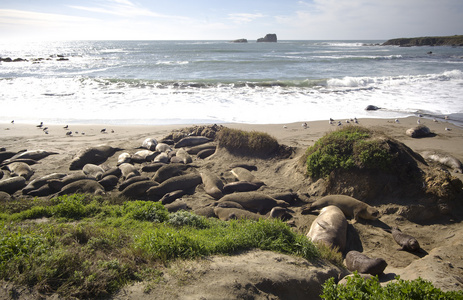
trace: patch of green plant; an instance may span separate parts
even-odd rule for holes
[[[365,168],[386,170],[390,169],[394,156],[390,151],[386,140],[376,139],[372,138],[372,132],[366,128],[359,126],[353,126],[351,125],[327,134],[321,138],[312,146],[307,149],[306,154],[306,163],[308,175],[314,178],[319,178],[327,176],[335,169]]]
[[[124,204],[124,212],[128,215],[126,216],[137,220],[141,221],[160,222],[165,222],[168,218],[168,212],[166,208],[159,202],[145,201],[129,201]]]
[[[352,299],[382,299],[386,300],[407,299],[425,300],[426,299],[463,299],[463,291],[454,291],[444,292],[439,289],[434,287],[431,282],[419,278],[415,280],[409,281],[403,280],[396,276],[396,281],[388,283],[384,288],[380,283],[377,276],[370,279],[364,279],[355,272],[353,276],[348,278],[346,284],[335,284],[334,278],[331,278],[324,283],[321,298],[326,300],[345,299],[347,300]]]
[[[229,254],[237,251],[255,248],[280,252],[296,254],[308,259],[312,259],[320,255],[314,245],[303,236],[295,233],[284,223],[278,220],[261,220],[257,221],[241,220],[235,220],[228,223],[215,220],[210,220],[211,224],[204,229],[188,227],[177,228],[161,224],[151,230],[146,232],[137,239],[136,243],[136,247],[144,252],[147,257],[151,259],[158,259],[164,261],[176,258],[192,258],[205,255],[218,254]]]
[[[189,226],[197,228],[206,228],[210,226],[211,222],[208,222],[206,218],[187,211],[182,210],[177,212],[169,214],[169,218],[167,221],[167,223],[173,226]]]
[[[217,133],[216,138],[219,146],[228,150],[229,152],[242,155],[262,157],[268,156],[277,152],[279,148],[279,143],[275,138],[266,133],[255,131],[250,131],[250,132],[241,130],[228,128],[225,127]]]

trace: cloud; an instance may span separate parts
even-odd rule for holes
[[[6,9],[0,9],[0,23],[9,24],[13,24],[43,26],[49,26],[55,24],[60,24],[63,22],[70,23],[74,23],[87,22],[93,19],[90,18],[59,14],[44,13],[29,11]]]
[[[260,13],[250,14],[252,13],[234,13],[228,15],[228,19],[232,20],[235,23],[239,24],[248,23],[253,21],[256,19],[264,17],[264,15]]]

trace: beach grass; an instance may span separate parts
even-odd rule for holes
[[[225,127],[219,131],[216,137],[219,146],[225,148],[231,153],[249,156],[265,157],[275,153],[278,151],[279,145],[278,140],[267,133],[256,131],[247,131]]]
[[[300,256],[310,260],[319,258],[322,254],[306,237],[291,230],[289,226],[280,220],[261,220],[257,221],[237,220],[226,222],[214,218],[209,219],[184,211],[169,214],[162,204],[149,201],[131,201],[120,203],[120,199],[106,199],[101,196],[76,195],[62,196],[47,201],[38,200],[18,212],[16,200],[3,206],[0,217],[0,279],[36,288],[40,293],[56,293],[81,298],[106,296],[114,293],[127,284],[137,281],[157,281],[164,267],[171,261],[178,259],[191,259],[214,254],[231,254],[252,249],[268,250]]]

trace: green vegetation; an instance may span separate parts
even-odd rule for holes
[[[390,39],[381,45],[386,45],[411,46],[463,46],[463,35],[455,35],[453,36],[440,36],[422,37],[404,38]]]
[[[273,137],[266,133],[254,131],[249,132],[235,129],[232,129],[224,127],[217,134],[216,139],[219,146],[225,148],[231,153],[249,156],[265,157],[276,153],[279,149],[278,141]]]
[[[377,277],[365,280],[359,275],[355,273],[353,277],[348,278],[346,284],[335,284],[333,277],[324,283],[321,298],[328,300],[343,299],[347,300],[352,299],[381,299],[385,300],[408,299],[424,300],[427,299],[431,300],[436,299],[463,299],[463,291],[453,292],[444,292],[439,289],[434,287],[431,283],[420,278],[412,281],[406,281],[397,277],[395,282],[389,282],[386,286],[382,287],[379,282]]]
[[[208,219],[183,211],[169,214],[161,203],[146,201],[131,201],[83,195],[69,195],[47,200],[34,200],[27,204],[22,200],[3,203],[0,209],[0,279],[36,288],[41,293],[57,293],[61,295],[84,298],[105,296],[115,292],[128,283],[142,280],[155,282],[159,279],[167,264],[174,259],[186,259],[215,254],[229,254],[254,248],[298,255],[310,260],[320,257],[320,252],[305,236],[294,233],[283,221],[275,220],[245,221],[239,220],[224,222],[217,219]]]
[[[305,159],[309,176],[315,178],[319,178],[327,176],[334,170],[339,168],[346,169],[358,168],[379,169],[386,171],[390,169],[395,156],[391,153],[386,139],[375,138],[374,133],[366,128],[359,126],[347,126],[343,128],[329,133],[322,137],[312,146],[307,149]]]

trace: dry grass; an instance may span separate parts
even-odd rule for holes
[[[226,149],[231,153],[244,156],[264,157],[268,157],[277,153],[278,153],[280,145],[275,138],[266,133],[254,131],[249,132],[241,130],[227,128],[223,128],[218,133],[216,137],[219,147],[222,147]]]

